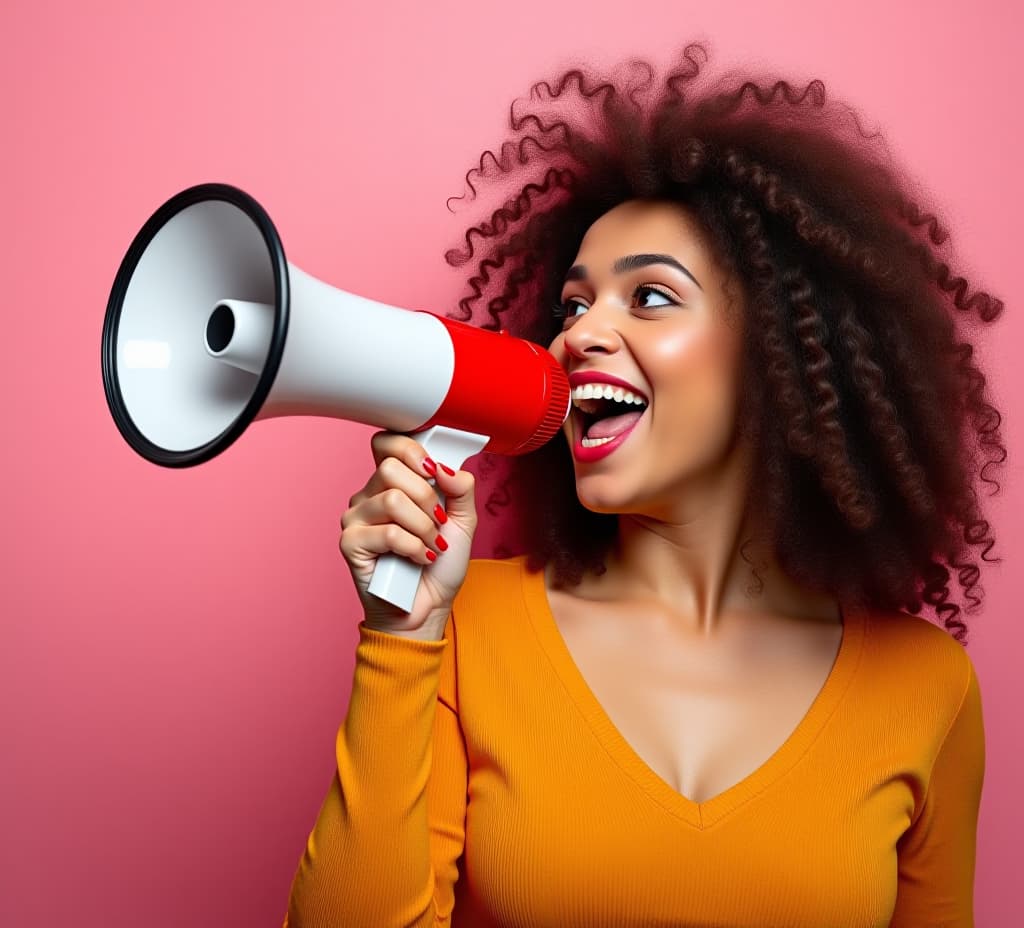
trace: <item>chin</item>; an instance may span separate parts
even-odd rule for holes
[[[618,486],[599,485],[612,482],[593,477],[586,477],[581,480],[577,479],[576,490],[578,499],[583,507],[595,513],[615,515],[635,511],[639,503],[636,494],[625,492],[620,479]]]

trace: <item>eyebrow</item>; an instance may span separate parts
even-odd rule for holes
[[[613,266],[613,272],[618,274],[656,264],[665,264],[678,270],[688,277],[702,290],[702,286],[688,269],[672,256],[664,254],[650,254],[646,253],[625,256],[616,260]],[[565,278],[566,282],[585,279],[587,275],[585,265],[574,265],[567,272]]]

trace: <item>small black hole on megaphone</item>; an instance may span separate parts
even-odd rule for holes
[[[211,351],[218,353],[224,350],[231,341],[234,333],[235,325],[234,315],[230,307],[224,304],[219,304],[211,314],[207,325],[206,336],[207,343]]]

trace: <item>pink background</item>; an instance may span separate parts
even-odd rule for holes
[[[967,276],[1005,300],[1009,309],[984,347],[996,401],[1012,416],[1024,376],[1010,351],[1022,342],[1019,226],[1021,125],[1020,6],[1012,0],[728,5],[677,0],[582,4],[519,0],[504,12],[484,3],[226,3],[52,2],[6,4],[0,24],[4,116],[2,230],[7,325],[0,369],[5,407],[0,667],[0,918],[19,927],[280,925],[292,876],[333,771],[333,738],[346,706],[359,616],[337,545],[337,517],[369,473],[368,428],[326,420],[280,420],[256,425],[228,452],[203,467],[176,472],[147,464],[123,443],[106,409],[100,374],[100,334],[109,287],[125,249],[152,209],[186,185],[215,180],[234,183],[260,199],[280,231],[290,261],[339,287],[401,306],[446,311],[462,293],[462,274],[442,262],[474,213],[444,209],[481,151],[501,140],[508,104],[537,80],[578,59],[609,63],[639,53],[663,62],[691,38],[711,38],[716,68],[763,59],[804,80],[821,76],[830,92],[859,106],[945,207]],[[1019,733],[1021,626],[1010,588],[1023,549],[1018,420],[1004,422],[1011,463],[998,474],[1006,490],[989,504],[1003,565],[985,570],[986,610],[974,620],[970,651],[982,681],[988,746],[976,883],[978,925],[997,928],[1018,911],[1022,765]]]

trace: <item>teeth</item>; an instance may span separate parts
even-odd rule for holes
[[[595,447],[605,444],[613,440],[614,436],[607,437],[594,439],[583,437],[581,441],[582,446],[586,448]]]
[[[605,384],[595,384],[591,383],[573,388],[571,396],[574,403],[582,400],[593,399],[604,399],[633,404],[640,406],[647,406],[646,400],[626,389]]]

